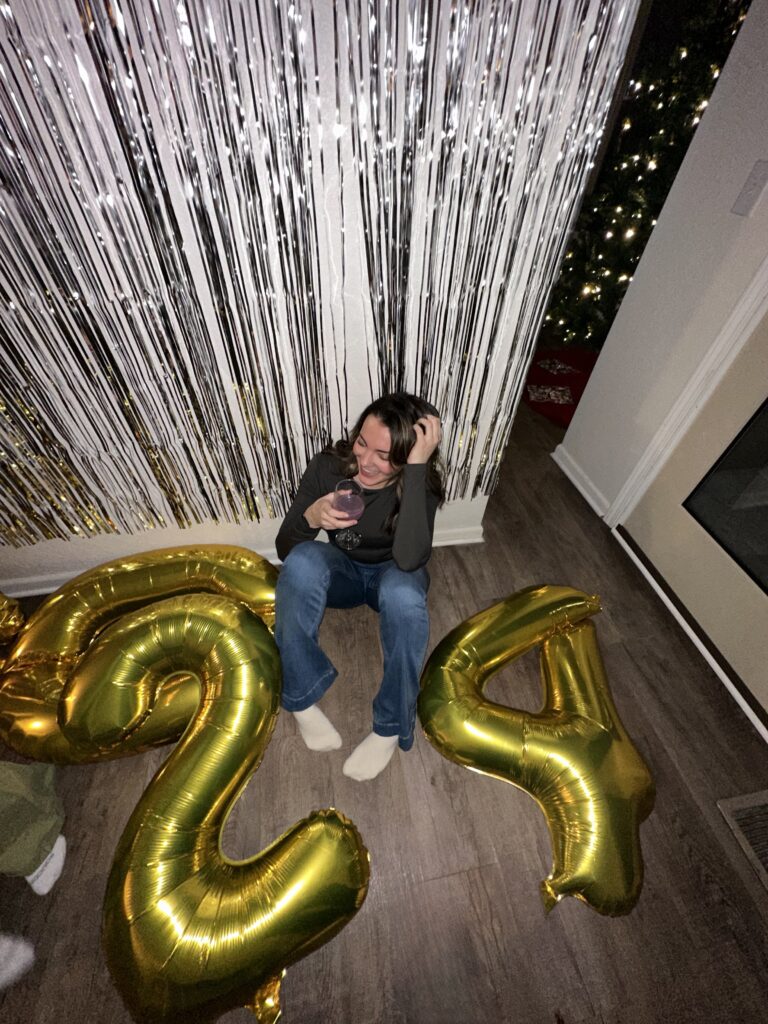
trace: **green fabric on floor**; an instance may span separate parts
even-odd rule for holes
[[[55,790],[55,767],[51,764],[20,764],[0,762],[0,873],[25,876],[31,874],[50,852],[56,839],[61,832],[64,819],[63,805]]]

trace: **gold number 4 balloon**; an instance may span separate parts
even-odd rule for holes
[[[590,616],[599,610],[599,600],[567,587],[542,586],[525,589],[477,614],[453,630],[436,648],[423,671],[418,715],[429,741],[449,760],[519,786],[536,799],[545,814],[553,846],[553,870],[542,883],[542,897],[547,910],[565,896],[575,896],[603,914],[616,915],[628,913],[637,901],[643,879],[638,827],[653,807],[654,787],[648,769],[623,728],[610,695]],[[484,699],[483,688],[489,677],[517,656],[538,645],[545,701],[539,714],[529,714]]]

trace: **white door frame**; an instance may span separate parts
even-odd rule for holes
[[[760,322],[768,312],[768,257],[766,257],[741,299],[732,311],[704,358],[655,434],[617,495],[602,514],[606,524],[612,528],[625,522],[654,480],[681,439],[693,422],[700,409],[708,400]]]

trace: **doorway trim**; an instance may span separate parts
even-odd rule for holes
[[[603,510],[598,510],[609,527],[616,527],[626,520],[660,471],[684,434],[688,429],[760,322],[768,312],[768,257],[766,257],[740,300],[732,311],[706,355],[648,445],[614,500]]]

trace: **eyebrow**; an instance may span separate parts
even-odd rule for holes
[[[390,455],[390,450],[376,449],[377,453],[383,455],[387,457]],[[362,440],[366,447],[370,447],[369,443],[366,440],[361,431],[358,435],[358,438]]]

